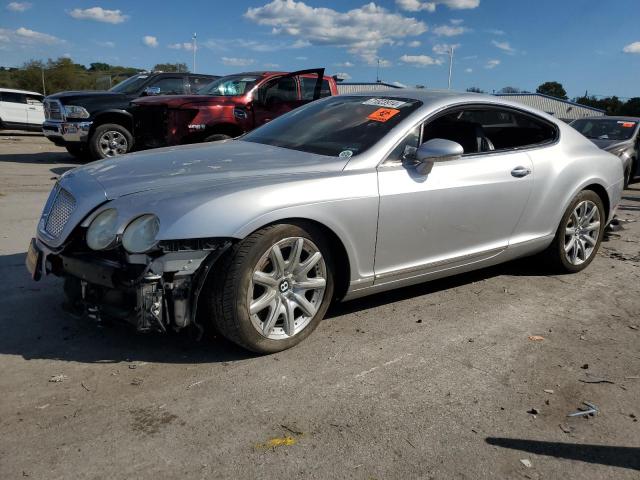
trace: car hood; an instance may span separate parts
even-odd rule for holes
[[[139,98],[132,101],[132,105],[139,106],[143,106],[150,105],[154,106],[163,105],[173,108],[178,108],[187,104],[226,105],[226,104],[233,105],[239,104],[238,99],[241,97],[228,97],[204,95],[165,95],[163,96],[152,96]]]
[[[256,181],[264,182],[266,176],[278,176],[278,182],[289,176],[342,170],[346,164],[345,159],[312,154],[288,149],[238,140],[230,140],[221,142],[157,149],[94,162],[72,171],[88,175],[102,186],[109,201],[122,196],[152,190],[166,190],[175,191],[186,186],[190,190],[198,184],[203,187],[214,189],[224,184],[237,183],[239,188]]]
[[[86,100],[94,100],[99,99],[112,100],[118,100],[128,98],[124,95],[116,92],[100,91],[68,91],[66,92],[62,92],[50,95],[46,98],[62,101],[60,102],[64,104],[72,104],[72,102],[82,102]]]

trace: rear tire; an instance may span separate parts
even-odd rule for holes
[[[133,148],[133,138],[130,132],[123,126],[116,124],[103,124],[95,128],[89,140],[89,151],[92,159],[100,159],[109,158],[122,155],[128,153]]]
[[[624,174],[624,188],[626,189],[630,183],[632,179],[632,166],[630,165],[625,169]]]
[[[549,247],[541,254],[555,272],[576,273],[586,268],[594,259],[600,246],[603,237],[606,221],[606,215],[602,199],[594,192],[590,190],[584,190],[575,197],[565,212],[560,223],[553,241]]]
[[[327,243],[320,233],[314,227],[286,224],[280,224],[267,227],[256,232],[234,246],[214,268],[203,292],[205,321],[224,337],[242,347],[257,353],[274,353],[293,347],[309,336],[322,320],[332,299],[334,287],[332,256]]]

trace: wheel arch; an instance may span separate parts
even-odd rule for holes
[[[592,183],[581,189],[581,191],[588,190],[592,191],[598,195],[602,201],[604,206],[607,218],[607,224],[611,220],[610,215],[611,201],[608,193],[605,187],[598,183]]]
[[[92,135],[96,128],[103,124],[112,123],[120,125],[128,130],[133,135],[134,131],[133,117],[130,113],[123,110],[107,110],[97,115],[94,120],[90,130],[90,135]]]
[[[209,126],[205,129],[201,135],[202,139],[206,138],[212,135],[219,134],[229,135],[230,137],[234,138],[241,135],[246,132],[239,126],[235,124],[231,123],[216,123],[216,124]]]

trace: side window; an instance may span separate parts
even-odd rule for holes
[[[26,100],[28,104],[33,105],[42,105],[44,97],[37,95],[26,95]]]
[[[399,162],[412,158],[420,143],[420,135],[422,126],[418,125],[409,133],[405,137],[390,153],[385,160],[385,162]]]
[[[427,124],[424,131],[424,141],[435,138],[442,138],[457,142],[463,147],[465,154],[471,154],[499,150],[505,150],[522,148],[550,142],[557,138],[557,130],[555,126],[543,120],[530,115],[513,110],[490,107],[486,108],[479,107],[466,110],[457,110],[444,115]]]
[[[160,94],[163,95],[184,94],[184,85],[183,78],[179,77],[168,77],[157,80],[151,83],[151,87],[160,87]]]
[[[269,82],[264,86],[263,101],[267,106],[282,103],[296,101],[298,97],[296,83],[293,77],[282,77]]]
[[[15,103],[26,104],[27,102],[26,96],[24,94],[13,92],[3,92],[0,94],[1,96],[1,100],[4,102]]]
[[[314,91],[316,86],[317,78],[311,77],[299,77],[301,86],[302,96],[302,100],[313,100]],[[327,79],[323,79],[320,94],[320,98],[331,96],[331,91],[329,82]]]
[[[190,82],[190,93],[197,93],[198,90],[206,85],[210,84],[213,80],[210,78],[196,77],[190,77],[189,84]]]

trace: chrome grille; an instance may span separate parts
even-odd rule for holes
[[[57,238],[62,232],[69,218],[76,206],[75,198],[69,192],[62,188],[60,188],[46,217],[45,232],[55,238]]]
[[[45,118],[46,120],[63,121],[64,119],[63,109],[61,103],[56,100],[45,100],[44,104]]]

